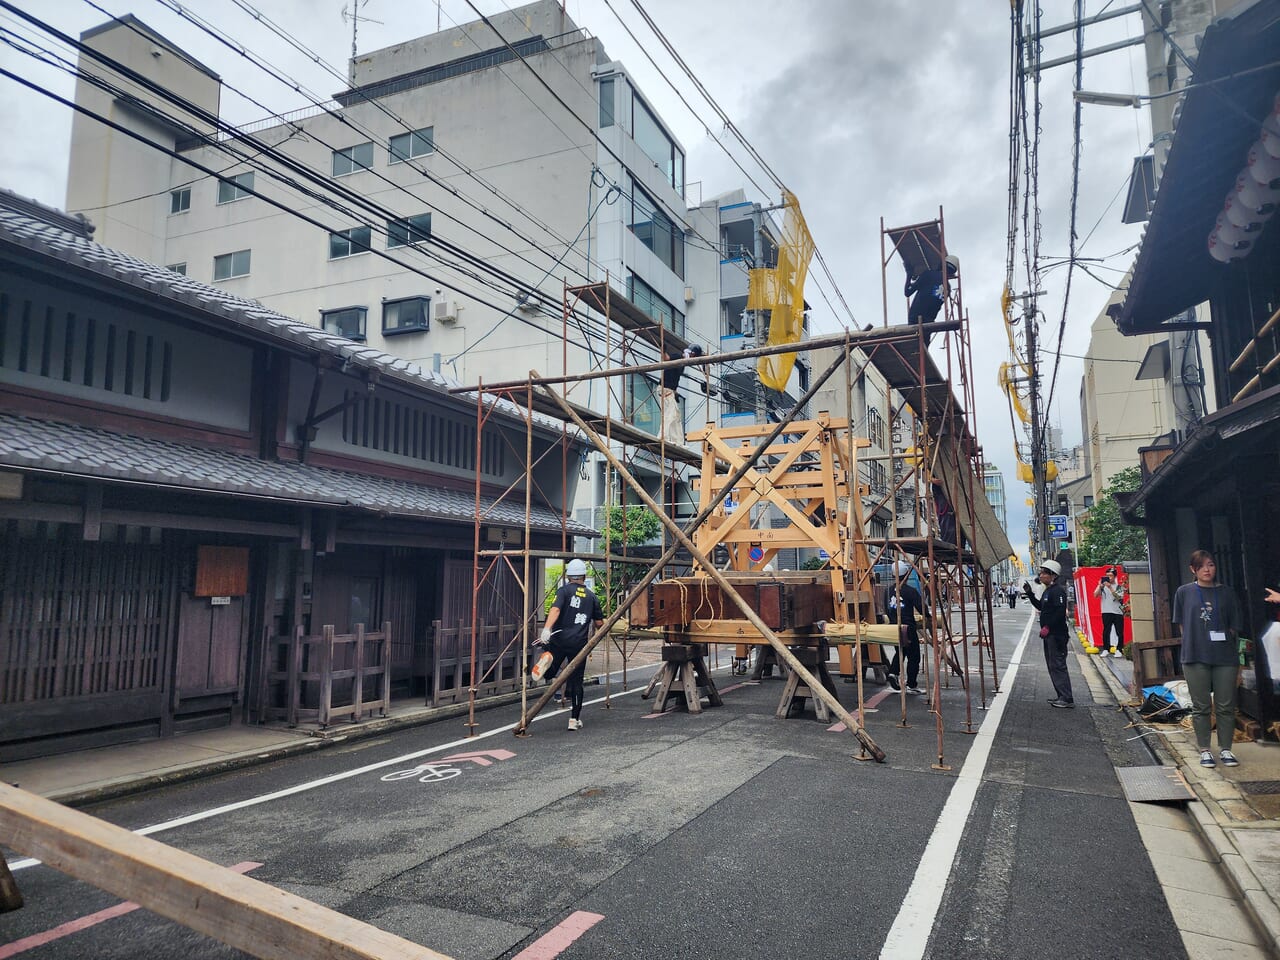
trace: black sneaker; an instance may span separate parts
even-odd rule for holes
[[[1052,707],[1063,709],[1074,709],[1074,702],[1058,699],[1048,701]]]
[[[899,680],[897,676],[893,674],[888,674],[887,678],[890,686],[893,690],[898,691],[901,689]]]

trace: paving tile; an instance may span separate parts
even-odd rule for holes
[[[1149,853],[1159,853],[1204,861],[1208,863],[1216,863],[1217,857],[1203,845],[1197,834],[1163,827],[1137,824],[1144,844]]]
[[[1220,939],[1184,930],[1181,934],[1186,948],[1189,960],[1270,960],[1270,955],[1258,946]]]
[[[1243,909],[1235,900],[1166,886],[1164,891],[1172,916],[1180,931],[1195,933],[1239,944],[1259,944],[1259,937]]]
[[[1164,853],[1149,851],[1148,855],[1162,887],[1202,893],[1217,897],[1235,900],[1235,892],[1217,864],[1195,859]]]
[[[1240,851],[1250,860],[1268,861],[1280,864],[1280,831],[1257,829],[1255,830],[1230,830],[1229,835]]]
[[[1168,805],[1153,803],[1130,803],[1129,808],[1136,823],[1190,832],[1194,829],[1184,805]]]

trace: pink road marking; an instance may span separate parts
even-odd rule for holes
[[[594,925],[604,919],[603,915],[582,911],[576,911],[555,927],[518,954],[512,960],[552,960],[556,957]]]
[[[459,761],[470,760],[481,766],[490,766],[494,760],[507,760],[515,757],[515,752],[503,749],[454,754],[440,759],[444,761]]]
[[[744,687],[750,683],[750,681],[744,681],[724,688],[719,691],[722,695],[743,687]]]
[[[875,709],[881,702],[895,692],[890,689],[886,689],[879,692],[866,701],[864,707],[865,712],[878,712]],[[827,732],[840,732],[846,730],[846,726],[843,722],[839,722],[827,728]]]
[[[648,714],[641,717],[641,719],[652,719],[661,718],[672,714],[675,710],[666,710],[666,711]]]
[[[123,902],[113,907],[70,921],[42,933],[32,935],[5,945],[0,945],[0,960],[11,957],[31,949],[140,909],[138,904],[131,902]],[[246,861],[227,868],[235,873],[246,874],[264,864]]]

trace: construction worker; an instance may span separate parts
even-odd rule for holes
[[[922,325],[934,322],[949,292],[949,280],[958,276],[959,266],[959,258],[953,254],[948,254],[945,259],[946,269],[946,279],[941,269],[929,269],[916,276],[908,276],[904,285],[904,296],[913,297],[909,306],[908,323]],[[931,335],[927,331],[924,336],[927,345]]]
[[[920,641],[916,623],[917,614],[929,624],[929,613],[925,611],[920,593],[907,581],[913,569],[907,561],[899,561],[894,568],[896,579],[895,583],[887,586],[887,614],[889,622],[899,624],[899,641],[888,670],[888,682],[895,691],[901,689],[899,678],[901,660],[904,653],[906,661],[906,693],[917,695],[925,693],[917,684],[921,653]]]
[[[1046,663],[1056,696],[1048,702],[1055,708],[1070,709],[1074,707],[1072,691],[1066,660],[1069,641],[1068,608],[1068,598],[1065,589],[1056,582],[1061,575],[1061,565],[1052,560],[1046,560],[1041,563],[1037,579],[1045,588],[1040,597],[1036,596],[1030,582],[1024,583],[1024,592],[1028,599],[1040,612],[1040,630]]]
[[[574,658],[586,645],[592,633],[603,625],[603,613],[594,592],[585,583],[588,568],[583,560],[575,558],[568,562],[565,569],[567,581],[557,592],[537,644],[550,648],[554,658],[547,672],[547,676],[555,676],[563,663]],[[583,684],[586,662],[585,658],[570,674],[565,687],[571,706],[571,717],[568,722],[568,731],[582,730],[581,714],[584,696]]]
[[[687,367],[675,367],[662,370],[661,406],[662,410],[662,436],[667,443],[683,445],[686,440],[683,419],[678,400],[678,386]],[[701,346],[694,344],[685,349],[679,356],[673,356],[668,359],[687,359],[703,356],[704,351]]]

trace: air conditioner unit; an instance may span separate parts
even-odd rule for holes
[[[458,319],[458,310],[456,302],[446,299],[438,299],[433,303],[432,317],[434,322],[447,326],[455,324]]]

